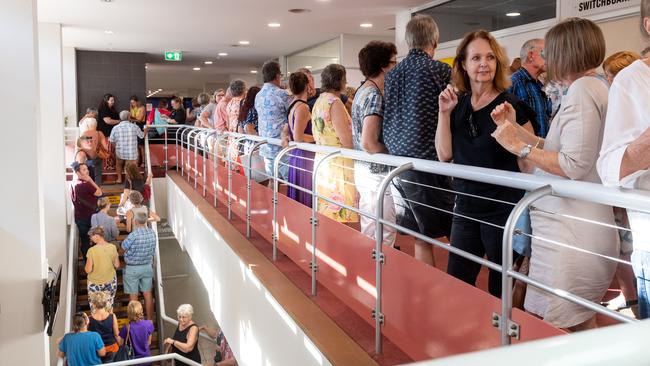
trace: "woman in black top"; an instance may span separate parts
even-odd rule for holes
[[[192,321],[193,307],[189,304],[181,304],[177,310],[177,315],[179,324],[172,338],[166,338],[164,343],[172,346],[170,352],[174,352],[198,363],[201,364],[201,358],[198,346],[199,327]],[[176,365],[188,365],[182,362],[176,361]]]
[[[526,107],[512,94],[505,92],[509,84],[507,60],[496,40],[486,31],[480,30],[467,35],[459,45],[453,68],[453,80],[456,90],[451,85],[439,95],[439,115],[436,136],[436,150],[440,161],[452,162],[459,164],[519,172],[518,159],[499,145],[491,135],[497,127],[491,116],[493,109],[506,100],[516,108],[516,122],[532,132],[532,126],[528,120]],[[454,179],[453,188],[458,192],[454,212],[489,224],[455,215],[453,219],[451,237],[452,246],[482,257],[486,255],[490,261],[501,265],[503,230],[497,227],[505,224],[513,206],[495,200],[515,203],[523,197],[524,192],[520,190],[462,179]],[[474,286],[481,265],[450,253],[448,264],[448,273]],[[501,275],[490,269],[488,287],[491,294],[501,296]],[[462,193],[484,197],[488,199],[470,197]]]
[[[105,94],[101,103],[98,109],[98,128],[106,137],[110,137],[111,132],[114,126],[119,124],[119,115],[115,107],[116,102],[115,97],[111,94]]]

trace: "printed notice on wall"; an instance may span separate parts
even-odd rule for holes
[[[588,17],[594,15],[601,14],[606,15],[607,13],[622,9],[627,9],[627,8],[639,10],[641,0],[572,0],[566,1],[562,0],[561,17],[562,19],[570,17]]]

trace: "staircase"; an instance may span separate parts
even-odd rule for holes
[[[118,319],[118,324],[120,329],[128,323],[127,308],[129,301],[129,295],[124,292],[122,271],[125,265],[123,256],[123,252],[119,246],[118,251],[121,264],[120,269],[117,269],[117,280],[118,284],[113,306],[113,311]],[[77,264],[77,278],[76,305],[77,311],[85,311],[90,317],[90,308],[87,287],[87,275],[84,270],[84,263],[80,254]],[[101,187],[104,195],[109,197],[112,204],[110,212],[110,216],[116,216],[116,210],[119,202],[119,198],[123,191],[123,185],[114,185],[104,185]],[[152,356],[157,355],[162,353],[159,348],[158,325],[157,316],[158,318],[155,293],[152,287],[152,292],[154,299],[154,312],[152,320],[154,327],[154,331],[150,347]],[[121,243],[128,235],[125,224],[121,223],[117,225],[120,232],[117,240]],[[140,295],[140,300],[143,304],[144,309],[144,299]]]

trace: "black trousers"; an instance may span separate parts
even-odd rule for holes
[[[90,230],[91,226],[91,222],[89,221],[78,219],[74,219],[77,226],[79,235],[79,241],[80,245],[79,249],[85,258],[90,247],[90,240],[88,234],[89,229]]]
[[[489,261],[498,264],[502,264],[502,252],[503,230],[487,224],[481,223],[457,216],[453,216],[450,242],[452,246],[480,257],[486,256]],[[481,265],[457,255],[450,253],[448,261],[448,274],[474,286],[481,267]],[[489,270],[488,288],[490,293],[495,296],[500,298],[501,294],[501,274],[493,270]],[[480,219],[503,227],[510,213],[505,213]],[[473,215],[469,214],[465,216],[473,217]]]

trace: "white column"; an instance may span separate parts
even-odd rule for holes
[[[404,58],[408,53],[409,49],[406,43],[405,38],[406,25],[407,25],[411,18],[411,10],[407,9],[397,13],[395,20],[395,42],[397,49],[398,53],[397,57],[400,59]]]
[[[67,193],[64,169],[65,164],[64,145],[63,87],[62,44],[61,25],[57,23],[38,23],[39,74],[40,88],[40,112],[41,120],[40,129],[41,141],[40,145],[42,150],[40,175],[43,194],[44,225],[47,263],[55,270],[61,265],[64,275],[66,272],[66,203]],[[53,341],[64,334],[64,311],[58,311],[53,334]],[[67,299],[61,298],[60,305],[63,310]],[[51,352],[51,359],[55,360],[55,352]],[[63,286],[61,290],[63,294],[67,289]],[[55,343],[51,342],[50,346],[54,349]],[[65,285],[66,276],[61,278]]]
[[[66,120],[66,127],[76,127],[78,121],[81,116],[78,116],[77,105],[76,68],[76,51],[74,47],[62,47],[63,71],[63,86],[64,120]]]
[[[43,197],[40,181],[39,167],[41,134],[40,124],[36,0],[1,0],[0,5],[0,44],[9,46],[0,61],[0,78],[4,87],[0,88],[0,99],[10,112],[10,118],[3,120],[3,131],[0,135],[0,160],[2,204],[0,216],[0,363],[8,365],[50,365],[48,340],[44,332],[41,298],[45,273],[45,257]]]

